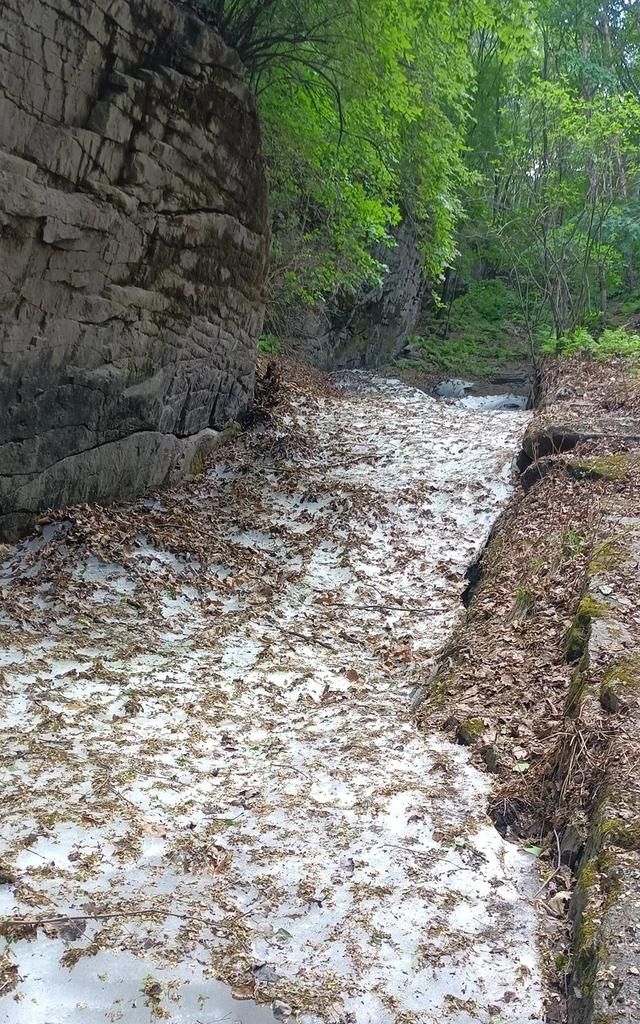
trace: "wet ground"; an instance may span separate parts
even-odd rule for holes
[[[0,568],[3,801],[0,855],[0,1020],[18,1024],[95,1024],[160,1020],[200,1024],[297,1019],[348,1024],[536,1022],[544,1017],[532,898],[538,886],[531,856],[502,841],[485,814],[488,780],[471,766],[465,749],[419,732],[411,715],[411,694],[424,683],[461,610],[464,575],[508,495],[510,467],[528,414],[443,402],[393,381],[352,373],[321,398],[298,386],[274,422],[236,440],[219,464],[190,484],[133,506],[81,511],[8,552]]]

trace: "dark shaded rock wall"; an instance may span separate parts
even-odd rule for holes
[[[166,0],[3,0],[0,30],[0,535],[11,538],[29,527],[37,510],[73,502],[129,496],[185,475],[227,422],[243,412],[252,397],[256,341],[262,329],[262,293],[268,245],[266,185],[255,106],[236,56],[198,17]]]
[[[388,269],[380,286],[362,291],[349,301],[343,297],[328,302],[321,308],[299,311],[287,326],[283,340],[286,350],[323,369],[373,368],[387,363],[400,353],[414,330],[420,313],[423,291],[422,262],[414,227],[406,220],[396,232],[397,248],[380,251],[378,256]]]

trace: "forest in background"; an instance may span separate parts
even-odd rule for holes
[[[514,0],[288,0],[207,0],[208,12],[228,42],[238,50],[257,95],[270,177],[273,229],[266,347],[278,347],[278,327],[291,307],[314,304],[382,282],[398,224],[407,219],[416,227],[424,266],[426,300],[421,333],[410,339],[410,360],[470,370],[522,350],[636,352],[640,347],[640,5],[634,0]]]

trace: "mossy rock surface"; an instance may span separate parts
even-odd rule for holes
[[[626,561],[627,556],[621,543],[617,538],[610,538],[603,541],[595,547],[589,565],[589,570],[592,575],[609,571],[618,567]]]
[[[599,963],[607,953],[603,930],[603,920],[614,894],[605,895],[603,881],[610,863],[610,853],[605,849],[599,849],[597,853],[591,855],[582,865],[579,871],[573,900],[578,912],[576,917],[573,941],[573,970],[576,986],[581,991],[582,999],[593,1000]],[[591,838],[598,849],[603,838],[598,825]]]
[[[456,730],[456,737],[458,742],[466,746],[471,746],[477,743],[483,736],[486,730],[485,722],[480,718],[470,718],[460,723]]]
[[[577,618],[592,620],[591,619],[604,616],[608,610],[606,605],[589,594],[587,594],[582,599],[579,605],[577,613]]]
[[[588,642],[591,631],[592,620],[597,617],[602,617],[607,611],[607,607],[587,593],[581,600],[565,640],[565,654],[567,661],[573,664],[578,663],[586,655]]]
[[[582,459],[570,463],[568,469],[570,475],[577,479],[609,480],[618,481],[627,479],[631,467],[628,456],[620,454],[601,456]]]
[[[587,675],[578,667],[573,674],[571,680],[567,694],[565,705],[565,712],[567,716],[572,717],[576,716],[580,709],[587,685]]]
[[[640,821],[636,820],[630,821],[620,818],[614,818],[603,821],[600,827],[602,835],[607,844],[628,851],[640,852]]]
[[[600,701],[603,708],[610,713],[617,714],[627,709],[634,700],[640,698],[640,657],[617,664],[611,667],[603,678],[600,689]]]
[[[585,654],[590,633],[591,620],[586,625],[582,625],[576,622],[571,626],[567,634],[565,642],[565,655],[568,662],[572,664],[578,663]]]

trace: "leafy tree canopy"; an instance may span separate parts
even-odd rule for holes
[[[475,74],[468,41],[478,25],[489,27],[505,42],[523,32],[518,5],[478,0],[367,0],[210,0],[209,9],[228,41],[239,50],[258,95],[270,172],[275,232],[273,273],[286,299],[294,296],[311,302],[339,287],[354,288],[364,281],[376,279],[382,271],[380,243],[393,244],[390,233],[401,217],[410,217],[419,225],[426,269],[435,276],[453,256],[461,195],[469,183],[469,169],[464,159],[465,137]]]
[[[271,291],[276,303],[307,302],[377,281],[384,272],[385,246],[393,246],[393,227],[409,218],[418,229],[427,276],[436,284],[445,267],[455,265],[462,277],[501,275],[517,290],[531,335],[539,320],[549,319],[558,336],[604,311],[611,289],[636,287],[640,254],[640,5],[634,0],[368,0],[207,0],[210,14],[228,41],[238,49],[258,98],[270,175],[274,230]]]

